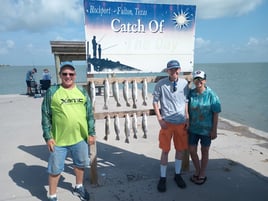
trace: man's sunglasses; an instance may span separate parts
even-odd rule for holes
[[[75,75],[75,73],[62,73],[61,72],[62,76],[66,76],[69,75],[71,77]]]

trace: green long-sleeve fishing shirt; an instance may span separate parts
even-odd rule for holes
[[[56,142],[56,145],[61,146],[65,146],[69,145],[74,144],[84,139],[85,141],[88,135],[95,136],[95,121],[93,112],[92,108],[92,104],[86,91],[84,88],[76,87],[74,89],[70,90],[65,89],[59,85],[51,86],[46,93],[42,103],[42,120],[43,138],[47,141],[53,138]]]

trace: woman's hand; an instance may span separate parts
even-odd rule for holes
[[[217,132],[215,131],[211,131],[210,136],[212,140],[216,139],[217,137]]]

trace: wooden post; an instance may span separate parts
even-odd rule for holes
[[[189,161],[189,152],[190,151],[186,150],[183,152],[182,165],[182,171],[184,172],[188,172],[190,170]]]
[[[60,59],[59,55],[55,54],[54,57],[55,61],[56,75],[56,79],[58,85],[60,82],[60,78],[59,74],[60,68]]]
[[[96,142],[92,145],[90,145],[90,183],[94,185],[97,185],[98,184],[98,180],[97,165],[97,142]]]
[[[94,185],[98,185],[98,181],[97,164],[97,142],[95,138],[95,143],[91,145],[89,145],[90,157],[90,183]],[[84,87],[87,91],[89,95],[90,93],[90,91],[89,82]],[[92,109],[94,114],[95,114],[95,110],[94,105],[92,105]]]
[[[185,150],[183,153],[182,166],[182,171],[185,172],[186,172],[190,171],[189,156],[189,150]],[[192,72],[184,72],[183,74],[184,78],[188,81],[188,86],[190,89],[190,85],[192,81]]]

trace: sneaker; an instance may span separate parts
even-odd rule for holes
[[[166,190],[166,178],[164,177],[160,177],[160,179],[158,183],[157,188],[159,192],[165,192]]]
[[[178,187],[182,188],[186,188],[186,184],[181,176],[181,174],[175,174],[175,175],[174,179]]]
[[[48,196],[48,201],[58,201],[57,197],[51,197],[53,198],[49,197]]]
[[[77,196],[83,201],[88,201],[90,198],[89,194],[86,189],[82,186],[82,187],[77,188],[75,187],[73,191],[73,194]]]

